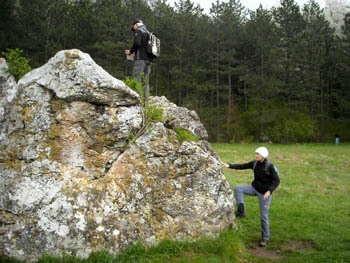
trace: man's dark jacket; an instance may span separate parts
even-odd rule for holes
[[[134,32],[134,42],[132,47],[130,51],[131,53],[135,53],[136,55],[136,60],[143,60],[152,61],[152,57],[149,55],[148,54],[146,50],[147,45],[149,36],[148,37],[148,32],[145,25],[140,25]]]
[[[254,180],[252,183],[252,185],[259,193],[264,194],[269,190],[271,193],[277,188],[280,183],[280,180],[278,175],[275,169],[273,164],[267,167],[266,166],[267,159],[265,159],[262,163],[258,161],[255,160],[248,163],[242,164],[229,164],[229,168],[234,169],[240,170],[249,169],[253,169],[254,171]],[[255,169],[254,166],[255,162],[256,164]],[[269,169],[266,171],[265,167]]]

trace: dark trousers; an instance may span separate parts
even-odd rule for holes
[[[145,60],[137,60],[134,62],[133,71],[133,77],[137,79],[140,82],[142,82],[142,73],[144,73],[145,88],[144,89],[144,96],[145,100],[147,100],[149,95],[149,81],[151,69],[152,62]]]

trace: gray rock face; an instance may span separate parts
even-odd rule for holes
[[[157,106],[163,109],[163,116],[165,120],[169,122],[172,128],[181,128],[189,131],[193,134],[200,139],[207,139],[208,135],[206,130],[195,111],[191,111],[185,108],[178,107],[174,104],[169,102],[165,97],[151,97],[149,103],[153,105]]]
[[[4,119],[7,114],[8,116],[8,111],[11,106],[12,101],[13,101],[16,96],[18,89],[15,79],[12,75],[8,73],[8,66],[5,59],[4,58],[0,58],[0,121],[1,123]]]
[[[161,122],[152,122],[142,135],[134,137],[143,127],[143,112],[138,94],[128,88],[123,82],[113,78],[93,61],[90,56],[78,50],[59,51],[48,63],[24,76],[17,85],[5,71],[4,60],[0,60],[1,105],[0,128],[0,254],[31,260],[45,253],[60,255],[64,252],[86,257],[93,251],[104,249],[113,253],[121,251],[138,240],[150,246],[164,239],[185,240],[215,235],[234,222],[234,200],[232,191],[222,172],[220,161],[206,140],[207,134],[196,113],[172,104],[165,98],[152,97],[148,104],[163,107],[163,120],[171,120],[171,125]],[[199,138],[199,142],[189,141],[179,142],[173,127],[178,127],[190,131]]]

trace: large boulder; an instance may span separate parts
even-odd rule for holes
[[[145,129],[145,116],[139,95],[127,87],[123,82],[112,77],[93,61],[89,55],[77,50],[68,50],[59,52],[43,66],[25,75],[19,82],[17,86],[4,70],[0,73],[1,93],[7,99],[1,99],[0,138],[0,254],[31,260],[45,253],[60,255],[64,253],[73,253],[86,258],[91,252],[104,249],[113,253],[121,251],[138,240],[150,246],[164,239],[183,240],[194,240],[202,236],[214,236],[230,225],[234,225],[234,200],[231,188],[224,176],[219,159],[206,140],[207,134],[196,113],[177,106],[163,97],[154,97],[149,100],[148,105],[163,110],[163,121],[151,121]],[[200,140],[179,140],[175,128],[186,129]]]

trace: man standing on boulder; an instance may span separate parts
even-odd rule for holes
[[[149,93],[149,82],[150,74],[151,70],[152,58],[147,52],[147,46],[149,35],[148,37],[148,32],[145,25],[144,25],[142,20],[138,19],[132,24],[131,30],[134,32],[134,42],[132,48],[129,50],[125,50],[125,54],[129,56],[135,56],[135,60],[133,68],[133,77],[137,79],[140,82],[142,82],[142,73],[144,73],[145,83],[144,95],[144,99],[147,100]]]
[[[272,192],[278,187],[280,180],[278,175],[278,171],[271,162],[267,160],[268,154],[268,149],[264,147],[260,147],[256,149],[256,160],[243,164],[230,164],[222,163],[224,167],[234,169],[240,170],[247,169],[253,169],[254,175],[254,179],[251,185],[239,185],[235,187],[235,192],[238,208],[234,215],[241,217],[245,217],[244,194],[252,196],[257,196],[259,200],[260,208],[260,213],[262,232],[262,239],[259,245],[262,247],[266,246],[269,241],[270,237],[269,222],[269,210],[272,197]]]

